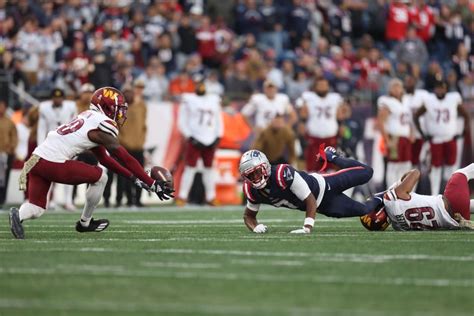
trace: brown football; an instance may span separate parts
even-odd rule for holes
[[[157,166],[155,166],[151,168],[150,173],[150,177],[156,180],[161,181],[168,182],[170,183],[170,187],[173,187],[173,177],[170,171],[165,168]]]

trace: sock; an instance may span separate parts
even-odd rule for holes
[[[341,168],[345,169],[346,168],[361,166],[365,166],[365,165],[358,161],[348,158],[338,156],[333,159],[330,162],[336,165]]]
[[[38,206],[28,202],[25,202],[20,206],[19,213],[20,220],[22,221],[30,219],[35,219],[41,216],[45,211],[46,210]]]
[[[374,195],[374,197],[368,200],[363,204],[365,204],[368,211],[367,213],[368,213],[380,208],[383,204],[383,196],[384,192]]]
[[[430,177],[431,190],[431,194],[434,195],[436,195],[440,193],[441,179],[441,175],[442,171],[441,167],[432,167],[431,170],[429,177]]]
[[[455,165],[451,166],[444,166],[443,171],[443,180],[448,181],[455,171]]]
[[[389,187],[391,186],[400,179],[397,175],[398,163],[389,161],[388,163],[387,161],[386,174],[386,186]]]
[[[89,186],[86,192],[86,199],[83,211],[81,215],[80,221],[81,225],[85,227],[89,226],[92,215],[93,212],[100,201],[107,182],[107,174],[104,169],[101,176],[98,181],[90,185]]]
[[[73,203],[73,198],[72,200],[73,194],[73,188],[75,188],[71,185],[63,185],[65,204],[66,205],[72,205]]]
[[[186,166],[182,175],[181,180],[180,188],[178,197],[183,200],[187,200],[188,198],[189,191],[191,187],[196,171],[197,168],[195,167]]]
[[[471,163],[471,164],[463,168],[456,170],[455,172],[463,173],[468,179],[469,180],[474,179],[474,163]]]
[[[474,199],[471,199],[470,202],[470,212],[473,213],[474,213]]]
[[[212,167],[210,168],[204,168],[203,173],[203,182],[205,189],[206,195],[206,199],[209,203],[210,202],[214,200],[216,196],[215,187],[215,180],[214,173]]]

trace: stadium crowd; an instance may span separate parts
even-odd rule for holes
[[[464,100],[474,99],[474,3],[468,0],[236,0],[229,6],[210,0],[116,0],[104,1],[82,0],[32,1],[25,0],[11,1],[0,1],[0,92],[8,107],[17,112],[11,116],[15,123],[22,121],[22,116],[31,118],[30,104],[12,94],[7,86],[9,82],[40,100],[49,99],[52,91],[59,88],[67,99],[78,99],[95,87],[112,86],[139,94],[140,112],[146,116],[146,106],[164,101],[179,101],[181,93],[194,92],[196,78],[203,78],[207,91],[221,95],[224,104],[231,102],[245,104],[255,92],[263,90],[266,82],[270,82],[279,92],[288,96],[291,105],[295,105],[305,91],[311,90],[316,79],[326,78],[332,90],[346,99],[366,100],[375,106],[378,97],[387,93],[390,79],[413,77],[417,87],[431,91],[441,78],[447,81],[449,91],[459,91]],[[11,149],[0,140],[1,165],[7,171],[11,165]],[[143,146],[138,146],[130,151],[143,152]]]

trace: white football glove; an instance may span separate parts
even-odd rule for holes
[[[294,234],[307,234],[311,233],[311,230],[308,228],[306,227],[304,227],[299,229],[293,230],[289,233]]]
[[[268,231],[268,227],[267,226],[262,224],[258,224],[253,230],[253,232],[258,234],[265,233]]]

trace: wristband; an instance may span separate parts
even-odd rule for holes
[[[314,225],[315,220],[314,219],[310,217],[306,217],[304,221],[304,226],[308,225],[309,226],[313,227]]]

